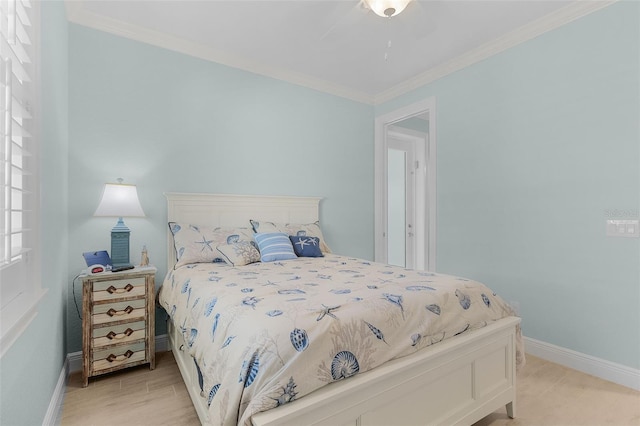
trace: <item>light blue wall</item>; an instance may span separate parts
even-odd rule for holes
[[[640,207],[640,57],[640,3],[620,2],[437,81],[376,108],[376,116],[434,95],[437,102],[437,270],[482,280],[508,300],[520,302],[524,333],[530,337],[634,368],[640,368],[640,240],[605,237],[605,221],[614,210],[626,211],[628,218],[637,218]]]
[[[42,422],[64,363],[67,352],[65,330],[66,301],[68,284],[67,251],[67,92],[67,24],[63,2],[42,2],[42,84],[41,172],[42,240],[42,286],[48,290],[40,304],[36,318],[0,361],[0,425],[38,425]]]
[[[137,184],[140,200],[147,217],[125,220],[131,230],[132,261],[138,261],[142,244],[147,244],[151,261],[159,267],[158,286],[166,270],[166,203],[163,193],[169,191],[322,196],[321,219],[327,240],[333,251],[365,258],[373,257],[373,107],[366,105],[93,30],[70,24],[69,43],[69,109],[70,123],[69,162],[69,278],[84,267],[81,252],[91,250],[110,249],[110,230],[116,222],[113,218],[92,218],[104,183],[123,177],[126,182]],[[81,349],[81,329],[72,300],[69,300],[68,346],[70,353]],[[164,333],[164,315],[159,315],[157,334]]]

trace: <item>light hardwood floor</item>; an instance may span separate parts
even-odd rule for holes
[[[82,388],[81,373],[73,373],[66,388],[61,425],[155,425],[200,425],[171,352],[156,353],[156,369],[151,372],[146,365],[90,379],[88,388]],[[640,392],[636,391],[527,355],[527,364],[517,375],[517,419],[509,419],[504,408],[478,422],[473,426],[491,426],[550,425],[554,426],[589,425],[640,426]]]

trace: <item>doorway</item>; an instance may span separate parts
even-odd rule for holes
[[[435,176],[436,156],[435,135],[435,99],[431,98],[377,118],[375,131],[376,141],[375,157],[376,161],[375,224],[376,228],[375,243],[375,260],[382,262],[419,270],[435,270],[436,193]]]

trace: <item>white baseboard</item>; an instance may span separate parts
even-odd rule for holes
[[[161,335],[155,336],[155,351],[158,352],[162,352],[169,351],[170,347],[169,343],[168,336],[167,334],[165,334]]]
[[[59,425],[62,411],[62,408],[66,385],[69,372],[69,363],[68,358],[64,361],[62,369],[51,399],[46,413],[42,423],[43,426],[52,426]]]
[[[525,352],[537,357],[592,375],[608,381],[613,382],[640,391],[640,370],[625,366],[558,346],[526,337],[524,337],[525,348]]]
[[[82,352],[81,351],[67,354],[67,358],[69,366],[69,373],[77,372],[82,370]]]

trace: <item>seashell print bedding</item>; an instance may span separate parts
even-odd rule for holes
[[[160,303],[180,330],[203,375],[202,395],[207,398],[212,422],[224,425],[249,424],[252,415],[300,398],[333,381],[343,380],[466,331],[480,328],[495,320],[516,314],[502,299],[481,283],[453,276],[418,271],[330,254],[320,258],[300,258],[278,262],[256,263],[238,267],[223,264],[203,263],[191,264],[169,271],[160,290]]]

